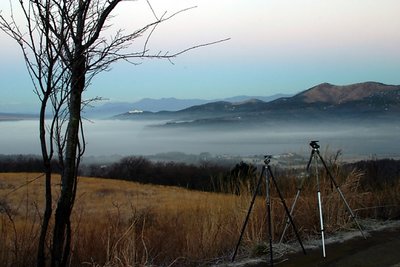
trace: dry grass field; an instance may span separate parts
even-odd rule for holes
[[[251,194],[246,192],[241,195],[211,193],[192,191],[181,188],[140,184],[132,182],[93,178],[80,177],[73,217],[73,242],[71,266],[192,266],[205,265],[229,259],[236,244],[244,218],[250,204]],[[0,173],[0,261],[3,266],[34,266],[38,233],[44,200],[44,177],[36,173]],[[400,190],[399,184],[373,192],[360,190],[359,181],[361,174],[354,172],[339,179],[341,188],[351,206],[358,216],[366,218],[389,218],[399,216]],[[319,233],[315,183],[310,181],[305,184],[293,217],[303,239],[312,238]],[[327,234],[354,227],[352,220],[348,215],[339,196],[326,179],[322,179],[322,190],[326,228]],[[265,198],[261,196],[257,198],[239,253],[243,255],[249,255],[266,240],[266,218]],[[285,214],[280,200],[272,189],[272,211],[274,240],[278,239],[285,222]],[[285,181],[279,180],[288,205],[290,205],[297,190],[295,178],[285,177]],[[54,206],[57,198],[60,176],[54,176],[53,183]],[[291,241],[295,237],[290,230],[286,236]]]

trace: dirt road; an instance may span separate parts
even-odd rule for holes
[[[342,266],[351,267],[373,267],[400,266],[400,228],[390,229],[381,231],[371,232],[366,240],[361,237],[355,238],[342,243],[337,243],[329,245],[325,248],[327,256],[324,260],[320,248],[310,251],[305,255],[297,253],[292,255],[287,256],[288,260],[280,264],[276,264],[276,266],[283,267],[317,266],[330,267]]]
[[[326,246],[326,258],[322,257],[321,247],[310,249],[306,249],[307,254],[305,255],[301,252],[284,255],[281,259],[274,260],[274,266],[281,267],[312,267],[316,266],[321,267],[400,267],[400,228],[398,225],[395,227],[390,227],[383,229],[368,232],[366,240],[360,236],[341,242],[337,242],[331,243]],[[262,262],[254,263],[248,263],[241,265],[245,267],[254,267],[269,266],[269,259],[265,258]]]

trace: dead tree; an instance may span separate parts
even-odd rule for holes
[[[81,112],[84,106],[83,95],[93,77],[97,74],[110,68],[111,63],[121,60],[126,60],[134,63],[145,58],[171,59],[192,49],[224,41],[224,40],[193,46],[187,49],[172,54],[159,52],[155,53],[150,52],[147,45],[153,32],[159,24],[174,17],[188,8],[168,15],[157,16],[147,0],[154,17],[153,22],[138,28],[136,31],[126,34],[121,30],[116,32],[112,38],[105,38],[102,34],[106,28],[112,12],[122,0],[18,0],[18,6],[22,12],[24,23],[18,23],[15,18],[14,11],[11,5],[11,14],[9,18],[0,13],[0,28],[18,43],[22,50],[28,70],[41,104],[39,129],[42,154],[46,179],[46,201],[38,249],[37,266],[43,266],[47,264],[46,248],[49,222],[53,213],[52,208],[51,176],[52,172],[50,162],[56,152],[61,170],[61,192],[57,203],[54,220],[53,237],[50,250],[50,260],[51,266],[67,266],[70,255],[71,237],[71,214],[73,209],[77,187],[77,172],[81,158],[85,150],[84,133]],[[144,37],[143,49],[136,52],[128,52],[129,45],[134,39]],[[50,123],[47,117],[50,113]]]

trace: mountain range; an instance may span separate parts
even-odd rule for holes
[[[218,101],[237,102],[245,101],[246,100],[256,98],[266,102],[268,102],[279,98],[291,96],[286,94],[278,94],[270,96],[248,96],[244,95],[221,99],[205,100],[207,99],[179,99],[171,97],[169,98],[154,99],[152,98],[145,98],[135,102],[110,102],[100,105],[94,107],[85,111],[90,117],[107,117],[112,116],[118,114],[124,113],[130,110],[137,110],[153,112],[166,111],[176,111],[191,107],[192,106],[201,105]]]
[[[191,99],[163,98],[159,99],[145,98],[135,102],[118,102],[112,101],[101,104],[101,102],[92,106],[87,106],[83,111],[83,116],[87,118],[98,118],[102,119],[111,117],[117,114],[125,113],[130,110],[142,110],[151,112],[166,111],[178,111],[193,106],[219,101],[225,101],[238,102],[254,98],[260,99],[267,102],[283,97],[290,96],[287,94],[277,94],[270,96],[248,96],[244,95],[221,99],[215,99],[211,100],[203,99]],[[8,120],[10,121],[21,120],[38,119],[38,110],[32,107],[25,109],[21,106],[21,112],[2,112],[0,109],[0,121],[4,121]]]
[[[0,121],[10,121],[27,120],[34,120],[38,118],[38,116],[33,114],[29,114],[13,113],[6,113],[0,112]]]
[[[339,120],[356,121],[391,121],[400,119],[400,85],[391,85],[375,82],[365,82],[342,86],[326,83],[320,84],[309,89],[292,96],[279,94],[267,97],[253,96],[239,96],[218,100],[165,98],[159,99],[146,98],[136,102],[111,102],[85,110],[83,116],[91,118],[106,118],[140,120],[152,119],[157,120],[161,119],[167,121],[166,125],[170,126],[183,125],[217,125],[255,123],[270,121]],[[0,113],[0,121],[9,120],[17,120],[36,119],[38,115],[13,113]]]
[[[389,120],[399,118],[400,112],[400,85],[390,85],[374,82],[364,82],[355,84],[340,86],[327,83],[320,84],[290,97],[283,97],[270,101],[265,101],[258,99],[252,99],[238,102],[222,101],[217,101],[193,106],[176,111],[165,111],[153,112],[138,110],[123,113],[114,117],[117,119],[159,119],[168,120],[167,125],[196,125],[230,123],[244,123],[277,120],[295,121],[304,120],[366,120],[370,121],[375,120]]]

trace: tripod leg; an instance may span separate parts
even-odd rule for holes
[[[334,185],[341,198],[345,205],[353,220],[356,224],[360,231],[360,232],[365,240],[366,238],[366,237],[361,226],[355,216],[353,212],[345,198],[344,195],[339,186],[333,177],[326,164],[319,152],[318,151],[318,155],[323,165],[326,170],[331,181]]]
[[[300,195],[301,191],[299,188],[296,194],[295,198],[290,210],[289,215],[292,216],[294,211],[295,206]],[[280,239],[279,243],[281,244],[283,241],[283,239],[290,224],[290,221],[289,216],[286,221],[285,226]]]
[[[263,175],[265,171],[265,166],[264,168],[263,166],[262,171],[258,180],[257,185],[252,198],[245,220],[242,227],[239,239],[235,248],[235,250],[233,255],[231,261],[234,262],[236,255],[242,239],[243,237],[244,232],[248,222],[250,214],[254,205],[255,200],[263,177]]]
[[[302,249],[304,254],[306,254],[306,252],[299,235],[296,227],[293,221],[293,219],[291,215],[291,212],[289,212],[288,208],[285,202],[280,190],[278,186],[275,178],[269,165],[268,164],[267,169],[273,182],[280,199],[284,207],[285,211],[292,226],[294,230],[296,236]],[[293,210],[294,206],[294,204],[292,207]]]
[[[306,170],[309,171],[310,165],[314,156],[315,151],[313,150],[315,149],[313,149],[310,155],[310,157],[307,165]]]
[[[289,213],[292,217],[293,219],[293,215],[294,209],[297,203],[297,201],[300,196],[300,194],[302,190],[305,180],[305,178],[302,179],[300,186],[297,191],[294,201],[292,205]],[[281,244],[283,241],[283,239],[288,228],[290,223],[290,220],[289,215],[287,219],[287,220],[279,242]]]
[[[272,237],[272,226],[271,209],[271,205],[270,186],[270,177],[267,170],[266,175],[266,197],[267,211],[268,231],[269,239],[270,259],[270,266],[273,266],[273,256]],[[268,169],[269,171],[269,166]]]

